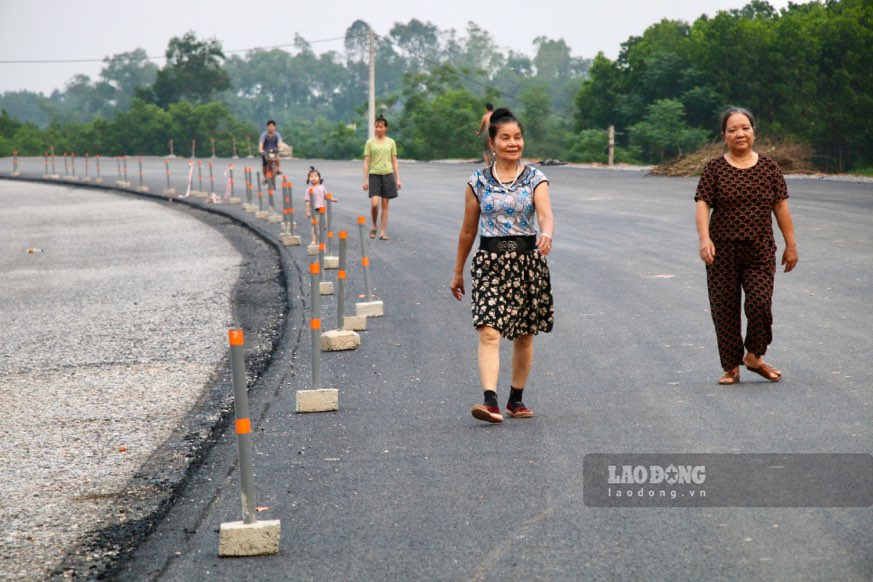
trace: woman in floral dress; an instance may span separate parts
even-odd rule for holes
[[[549,271],[545,257],[551,252],[553,237],[553,221],[548,181],[543,172],[522,162],[524,143],[522,126],[508,109],[497,109],[491,116],[489,132],[495,163],[473,174],[467,183],[464,220],[460,232],[451,290],[456,299],[461,300],[465,292],[463,269],[478,232],[481,243],[472,260],[471,271],[472,321],[479,334],[478,360],[484,403],[473,406],[472,415],[477,419],[493,423],[503,422],[497,399],[500,337],[513,341],[511,386],[505,413],[512,418],[530,418],[534,413],[523,403],[523,393],[533,364],[533,336],[541,331],[550,332],[555,321]],[[540,232],[534,228],[534,215]]]

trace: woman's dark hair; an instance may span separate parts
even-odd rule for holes
[[[374,125],[379,122],[383,122],[386,128],[386,129],[390,126],[387,120],[380,114],[374,121]]]
[[[747,117],[753,129],[756,129],[756,121],[754,116],[748,108],[738,107],[731,107],[722,112],[721,117],[721,130],[723,134],[726,130],[726,125],[730,116],[736,114],[741,114]]]
[[[314,173],[313,172],[317,174],[319,178],[319,183],[323,185],[324,181],[319,171],[312,166],[310,166],[310,168],[307,174],[306,184],[310,184],[309,178],[310,174]]]
[[[485,107],[487,111],[493,111],[494,107],[494,106],[492,103],[488,102],[486,102]]]
[[[510,110],[504,108],[500,108],[491,113],[490,122],[488,130],[490,139],[494,139],[500,126],[506,123],[513,122],[517,124],[522,133],[524,132],[522,124],[517,120]]]

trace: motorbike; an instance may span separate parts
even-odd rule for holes
[[[274,148],[264,151],[263,158],[265,169],[264,184],[270,183],[275,190],[276,177],[279,172],[279,150]]]

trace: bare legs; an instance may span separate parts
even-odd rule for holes
[[[377,196],[373,196],[370,198],[371,202],[371,212],[373,228],[375,230],[379,229],[379,237],[387,236],[388,210],[390,198],[388,198]],[[381,222],[379,222],[379,211],[381,205]]]
[[[499,349],[500,335],[498,331],[488,326],[480,326],[479,331],[479,338],[478,357],[480,377],[483,391],[491,390],[496,392],[499,372]],[[513,340],[512,369],[512,376],[511,385],[518,389],[524,389],[532,367],[533,357],[533,335],[524,335]]]

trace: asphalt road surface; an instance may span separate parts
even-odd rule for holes
[[[235,437],[228,429],[159,526],[116,576],[126,580],[476,580],[871,579],[873,572],[873,509],[816,507],[596,508],[583,503],[582,462],[589,453],[870,453],[873,449],[873,393],[869,355],[873,346],[873,187],[870,183],[789,179],[801,263],[793,273],[776,275],[774,341],[766,359],[784,371],[783,382],[772,384],[746,372],[738,387],[716,386],[720,369],[693,220],[695,179],[646,177],[643,172],[547,167],[556,219],[555,248],[549,259],[557,313],[554,332],[536,337],[534,369],[524,399],[537,416],[492,426],[472,419],[468,409],[481,398],[476,367],[476,335],[470,323],[469,298],[458,304],[448,290],[463,207],[464,184],[475,165],[400,163],[404,191],[391,205],[390,242],[373,241],[370,254],[377,297],[385,302],[385,318],[370,318],[360,351],[322,355],[322,385],[340,389],[338,413],[294,414],[295,391],[310,387],[308,334],[301,335],[273,357],[291,373],[266,375],[253,391],[257,504],[267,508],[259,517],[282,520],[281,552],[273,557],[218,559],[218,525],[241,519]],[[317,162],[328,188],[339,198],[335,220],[356,235],[355,217],[368,211],[358,162]],[[301,280],[290,322],[304,326],[307,285]],[[302,184],[309,161],[285,161],[285,171]],[[508,394],[509,350],[504,348],[499,400]],[[360,274],[351,272],[352,295],[362,292]],[[148,161],[154,177],[164,163]],[[294,249],[295,260],[306,265],[305,253]]]

